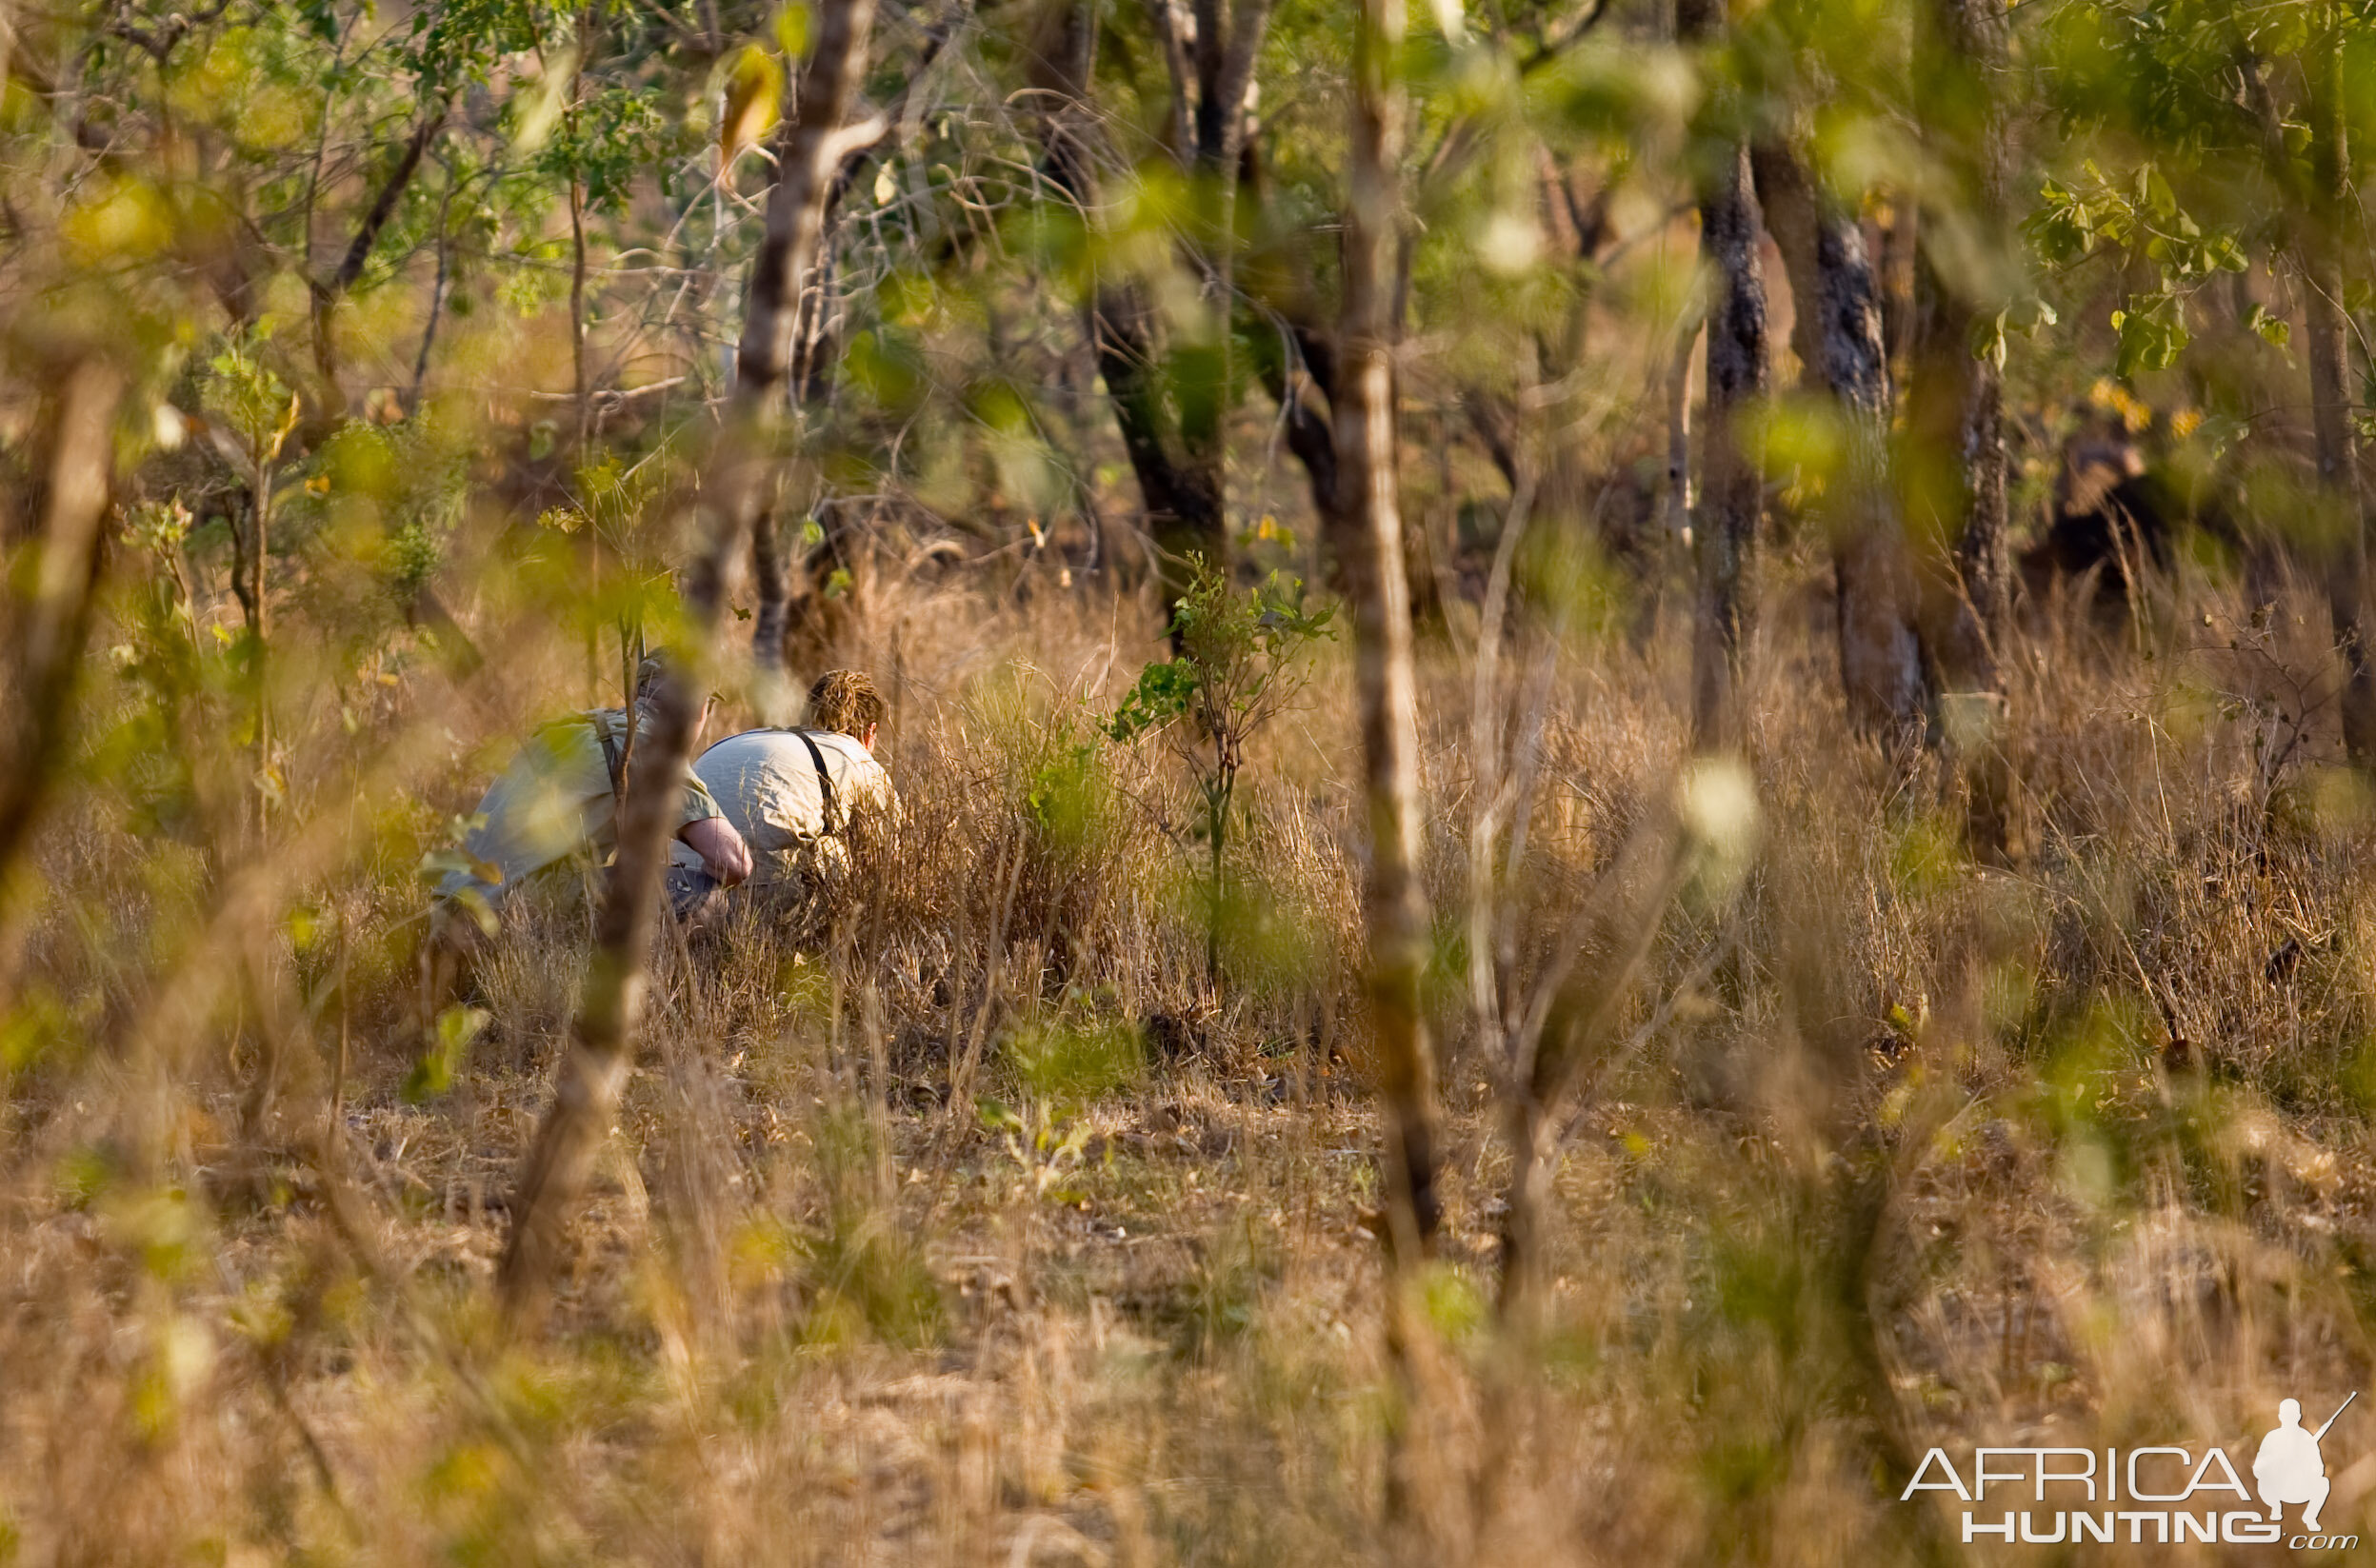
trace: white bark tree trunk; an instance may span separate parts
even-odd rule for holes
[[[714,495],[700,510],[700,545],[686,573],[687,642],[658,687],[652,724],[637,748],[613,865],[598,918],[596,944],[554,1095],[512,1202],[513,1224],[500,1276],[507,1312],[516,1328],[531,1329],[541,1321],[560,1241],[608,1134],[633,1055],[661,882],[712,660],[725,581],[766,488],[792,351],[800,285],[815,259],[839,140],[865,61],[874,0],[832,0],[821,8],[817,44],[799,91],[798,110],[779,147],[779,179],[769,197],[766,236],[750,279],[734,393],[709,471],[718,475]]]
[[[1419,880],[1420,788],[1411,621],[1399,501],[1392,305],[1400,218],[1399,183],[1405,127],[1403,93],[1392,76],[1404,27],[1400,0],[1362,0],[1354,53],[1354,88],[1343,261],[1344,285],[1333,421],[1340,508],[1340,545],[1352,602],[1370,854],[1363,902],[1369,949],[1368,997],[1381,1093],[1385,1105],[1389,1242],[1397,1270],[1412,1268],[1428,1248],[1437,1219],[1432,1059],[1421,1006],[1421,982],[1428,948],[1428,914]]]

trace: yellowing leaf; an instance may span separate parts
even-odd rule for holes
[[[797,61],[806,57],[811,31],[811,14],[809,6],[797,0],[780,10],[773,20],[773,32],[786,59]]]
[[[277,459],[290,436],[297,427],[302,414],[302,403],[299,394],[291,391],[286,412],[277,428],[270,437],[267,453],[268,460]]]
[[[156,190],[142,181],[128,180],[93,186],[95,193],[75,204],[64,216],[58,228],[68,254],[77,264],[87,266],[113,266],[148,260],[165,249],[172,240],[174,220],[170,206]]]
[[[784,79],[783,67],[775,57],[754,44],[746,46],[734,62],[727,87],[725,107],[720,123],[721,169],[729,169],[743,150],[757,142],[779,119]]]

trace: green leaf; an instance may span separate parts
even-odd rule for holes
[[[458,1006],[448,1006],[437,1018],[432,1032],[432,1040],[409,1075],[402,1093],[407,1101],[415,1103],[449,1093],[466,1058],[468,1050],[492,1016],[487,1010]]]
[[[2140,296],[2139,308],[2113,311],[2109,320],[2119,333],[2117,374],[2125,379],[2142,372],[2167,369],[2192,339],[2181,321],[2179,302],[2173,295]]]
[[[1992,317],[1976,318],[1972,324],[1970,353],[1974,359],[1987,363],[2002,370],[2007,363],[2006,313],[2001,311]]]
[[[1113,741],[1127,744],[1172,721],[1188,710],[1197,691],[1198,680],[1194,667],[1186,660],[1157,662],[1147,665],[1112,717],[1101,728]]]
[[[2059,317],[2052,306],[2042,297],[2033,295],[2017,301],[2007,309],[2002,318],[2009,328],[2030,336],[2058,323]]]

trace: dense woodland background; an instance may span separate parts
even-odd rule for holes
[[[592,0],[0,1],[0,1562],[1970,1561],[1953,1514],[1897,1496],[1929,1445],[2250,1445],[2288,1395],[2322,1412],[2376,1376],[2376,615],[2366,560],[2376,13],[2346,0]],[[848,665],[881,683],[901,829],[838,905],[688,934],[654,910],[669,784],[704,738],[794,715],[810,678]],[[541,885],[449,987],[427,903],[481,789],[537,722],[620,700],[645,648],[671,661],[609,862]],[[2364,1399],[2328,1439],[2328,1529],[2375,1535],[2376,1432]]]

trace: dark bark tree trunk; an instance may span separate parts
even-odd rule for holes
[[[2349,757],[2362,768],[2376,766],[2376,646],[2371,646],[2367,585],[2368,548],[2353,415],[2346,298],[2345,249],[2354,195],[2349,170],[2343,76],[2343,18],[2331,15],[2308,60],[2311,125],[2309,197],[2301,249],[2306,294],[2306,344],[2311,387],[2319,486],[2333,516],[2335,541],[2326,574],[2333,634],[2346,663],[2341,705],[2343,731]]]
[[[1308,228],[1257,219],[1246,227],[1263,241],[1248,252],[1236,273],[1236,287],[1249,303],[1252,368],[1282,414],[1286,446],[1305,470],[1315,515],[1324,536],[1333,536],[1337,488],[1331,408],[1335,380],[1332,330],[1313,283],[1312,235]],[[1261,212],[1270,199],[1262,145],[1249,139],[1240,151],[1240,200]]]
[[[1178,164],[1185,169],[1193,160],[1195,119],[1189,101],[1190,69],[1174,0],[1146,0],[1149,21],[1161,50],[1170,91],[1168,120],[1166,133]]]
[[[1847,454],[1825,504],[1835,568],[1841,677],[1851,721],[1862,732],[1876,736],[1903,759],[1910,759],[1923,735],[1927,702],[1917,624],[1917,585],[1887,482],[1891,395],[1876,281],[1861,226],[1853,214],[1815,189],[1791,149],[1768,142],[1752,149],[1752,162],[1761,208],[1787,268],[1794,302],[1794,344],[1805,376],[1829,392],[1847,435]]]
[[[1386,1160],[1388,1238],[1396,1269],[1413,1269],[1429,1245],[1437,1221],[1433,1067],[1420,1000],[1428,945],[1428,915],[1419,878],[1420,788],[1411,621],[1400,510],[1391,306],[1399,220],[1398,179],[1406,112],[1393,73],[1404,24],[1398,0],[1363,0],[1357,25],[1334,421],[1341,554],[1351,589],[1359,712],[1367,780],[1369,859],[1363,903],[1369,952],[1368,992],[1377,1067],[1387,1117]]]
[[[17,926],[14,871],[61,771],[57,764],[69,732],[73,686],[104,559],[103,533],[114,480],[112,439],[116,411],[127,391],[121,373],[96,357],[72,367],[63,378],[50,432],[37,568],[19,575],[10,596],[19,598],[10,620],[21,630],[14,655],[14,690],[4,720],[6,768],[0,771],[0,1013],[12,1004],[21,933]]]
[[[1225,557],[1226,534],[1220,469],[1198,460],[1172,405],[1156,324],[1136,284],[1101,277],[1093,283],[1084,308],[1085,327],[1140,489],[1167,609],[1189,581],[1185,563],[1199,556],[1219,566]],[[1050,106],[1042,115],[1043,167],[1055,189],[1091,222],[1098,204],[1097,160],[1103,147],[1102,130],[1087,105],[1098,37],[1094,7],[1077,0],[1056,0],[1045,16],[1033,55],[1033,83]]]
[[[864,68],[873,0],[835,0],[821,7],[814,52],[800,84],[797,111],[779,143],[778,182],[770,193],[764,238],[749,283],[734,392],[717,447],[715,495],[701,507],[702,538],[687,575],[685,645],[658,686],[650,727],[636,749],[613,866],[598,918],[595,948],[554,1096],[522,1175],[500,1281],[513,1325],[531,1328],[541,1320],[562,1235],[605,1141],[632,1059],[662,874],[709,676],[726,576],[734,567],[738,546],[766,492],[790,360],[801,281],[815,259],[841,132]]]
[[[2286,124],[2268,89],[2261,60],[2246,51],[2238,56],[2246,101],[2258,122],[2267,173],[2285,198],[2291,223],[2286,245],[2303,286],[2305,346],[2310,387],[2317,476],[2332,531],[2319,566],[2326,578],[2331,625],[2346,668],[2340,703],[2346,752],[2360,768],[2376,767],[2376,646],[2371,646],[2367,526],[2351,416],[2347,316],[2344,306],[2346,223],[2353,203],[2343,92],[2343,16],[2330,10],[2304,55],[2310,130],[2306,173],[2295,160],[2286,141]]]
[[[1101,377],[1105,378],[1126,450],[1141,487],[1149,535],[1157,554],[1156,574],[1165,586],[1166,608],[1189,581],[1188,562],[1199,557],[1218,567],[1226,559],[1225,498],[1216,470],[1187,459],[1186,439],[1167,398],[1166,374],[1152,313],[1135,285],[1100,285],[1094,295],[1088,327]]]
[[[1901,478],[1900,492],[1919,520],[1922,636],[1936,692],[1937,738],[1963,791],[1967,844],[1983,859],[2000,863],[2013,852],[2011,772],[2004,745],[2007,708],[2000,658],[2011,622],[2006,446],[2002,427],[2002,375],[1997,364],[1972,352],[1976,310],[1953,294],[1926,258],[1918,266],[1915,344],[1907,422],[1914,473]]]
[[[1692,688],[1693,744],[1704,750],[1737,750],[1747,739],[1741,689],[1749,636],[1750,577],[1763,509],[1763,476],[1740,428],[1742,413],[1767,387],[1767,299],[1759,261],[1760,221],[1746,145],[1736,142],[1720,149],[1699,193],[1702,253],[1714,290],[1707,324],[1707,367],[1699,512],[1694,536],[1697,575]],[[1677,37],[1687,45],[1714,43],[1726,27],[1725,0],[1678,0]]]
[[[2007,457],[2003,428],[2001,354],[1975,352],[1976,329],[2005,303],[1971,299],[1951,289],[1918,239],[1915,254],[1915,312],[1907,439],[1909,461],[1897,485],[1919,543],[1922,635],[1937,695],[1938,735],[1963,791],[1967,844],[1983,859],[2001,862],[2013,852],[2011,773],[2004,743],[2006,697],[1999,658],[2011,624]],[[2006,65],[2006,21],[1998,0],[1933,0],[1924,14],[1935,69],[1940,73],[1943,151],[1968,160],[1967,198],[1983,231],[2000,230],[2007,207],[2010,147],[2008,123],[1997,79]]]
[[[1969,604],[1954,640],[1943,652],[1942,666],[1962,690],[1998,691],[1995,649],[2009,625],[2010,598],[2007,452],[2002,426],[2003,377],[2000,359],[1972,352],[1973,303],[1963,301],[1951,342],[1937,344],[1939,351],[1955,353],[1961,371],[1957,448],[1967,482],[1966,505],[1952,557]],[[2006,66],[2006,17],[1996,0],[1939,0],[1940,25],[1947,52],[1969,71],[1980,116],[1974,145],[1973,199],[1981,224],[1992,228],[2006,223],[2011,177],[2011,148],[2007,118],[1996,78]]]
[[[1245,102],[1271,11],[1272,0],[1193,0],[1196,33],[1192,55],[1182,37],[1171,0],[1149,0],[1148,13],[1168,74],[1178,157],[1193,185],[1196,220],[1188,250],[1205,293],[1199,340],[1159,352],[1143,308],[1100,298],[1099,358],[1144,491],[1150,470],[1140,459],[1161,446],[1168,461],[1153,488],[1169,498],[1167,506],[1147,495],[1151,530],[1160,552],[1174,560],[1197,554],[1218,568],[1228,560],[1226,439],[1236,377],[1232,363],[1239,191],[1245,146]],[[1086,98],[1085,71],[1066,91],[1075,101]],[[1177,407],[1176,421],[1162,407],[1168,391]],[[1118,367],[1130,383],[1127,389],[1113,379]]]
[[[1245,101],[1270,10],[1268,0],[1195,0],[1198,20],[1195,157],[1192,169],[1201,229],[1199,248],[1208,306],[1204,329],[1207,341],[1181,353],[1181,425],[1185,458],[1200,488],[1212,494],[1221,535],[1210,550],[1216,566],[1226,557],[1226,435],[1233,396],[1232,341],[1235,312],[1237,201],[1245,127]]]
[[[757,601],[752,628],[753,662],[763,681],[781,676],[785,667],[784,645],[789,614],[789,550],[779,535],[779,506],[762,506],[752,521],[752,557]]]
[[[1888,201],[1877,222],[1878,239],[1876,265],[1881,301],[1884,348],[1892,367],[1901,364],[1911,349],[1915,316],[1914,287],[1915,248],[1917,241],[1917,212],[1912,198],[1901,195]]]
[[[1290,321],[1284,329],[1264,334],[1254,361],[1265,388],[1284,412],[1286,445],[1305,469],[1315,513],[1325,533],[1333,529],[1338,505],[1335,443],[1329,411],[1334,387],[1334,353],[1323,335],[1304,322]]]

